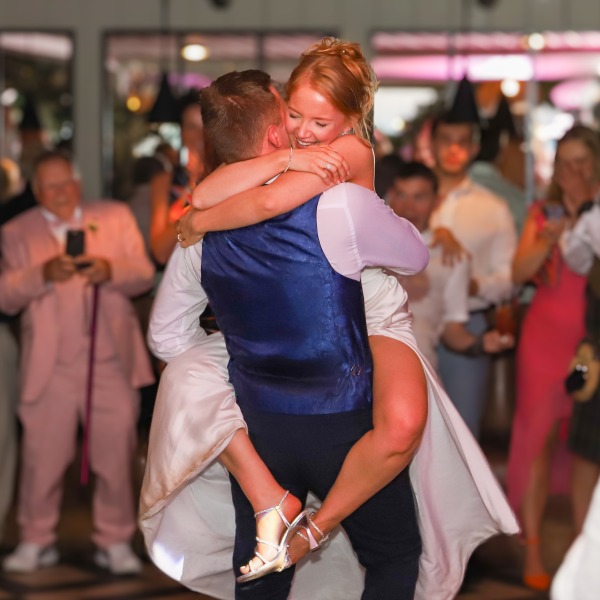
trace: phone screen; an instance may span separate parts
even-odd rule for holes
[[[84,230],[67,230],[66,244],[66,248],[65,250],[66,254],[75,257],[85,253],[85,234]]]
[[[558,204],[549,204],[544,207],[544,213],[547,219],[552,220],[557,220],[563,218],[565,215],[565,211],[564,207]]]

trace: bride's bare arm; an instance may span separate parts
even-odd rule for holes
[[[198,237],[209,231],[232,229],[251,225],[290,211],[331,186],[326,184],[321,177],[313,173],[299,172],[287,172],[271,184],[239,193],[204,211],[190,211],[179,221],[179,229],[184,240],[183,247],[195,243]],[[372,150],[369,146],[353,136],[346,136],[335,141],[336,149],[346,157],[351,173],[350,181],[373,190],[373,178],[374,160]]]
[[[247,160],[221,166],[201,181],[194,190],[191,204],[198,209],[207,209],[240,192],[260,186],[278,174],[289,171],[300,171],[317,174],[328,187],[347,180],[349,167],[343,156],[330,146],[318,146],[305,149],[292,149],[287,147]]]

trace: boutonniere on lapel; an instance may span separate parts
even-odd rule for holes
[[[91,220],[86,223],[86,229],[91,232],[93,233],[97,232],[99,228],[99,223],[95,220]]]

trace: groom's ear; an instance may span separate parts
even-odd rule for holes
[[[267,132],[267,137],[269,144],[277,150],[283,146],[284,142],[281,138],[280,132],[278,127],[274,125],[269,125]]]

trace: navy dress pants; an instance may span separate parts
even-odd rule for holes
[[[309,490],[323,500],[336,479],[346,455],[355,442],[372,427],[372,410],[325,415],[291,415],[255,412],[242,407],[252,442],[278,482],[296,496],[304,503]],[[347,518],[342,524],[362,565],[366,571],[365,586],[361,600],[411,600],[414,596],[421,545],[414,501],[407,468],[401,474]],[[234,572],[239,576],[239,567],[252,558],[255,547],[256,523],[251,506],[235,480],[231,477],[233,499],[236,515],[236,535],[233,559]],[[293,567],[250,582],[236,585],[236,600],[285,600],[290,592],[294,571]],[[328,585],[335,586],[335,581],[330,581]],[[320,551],[328,552],[325,545]]]

